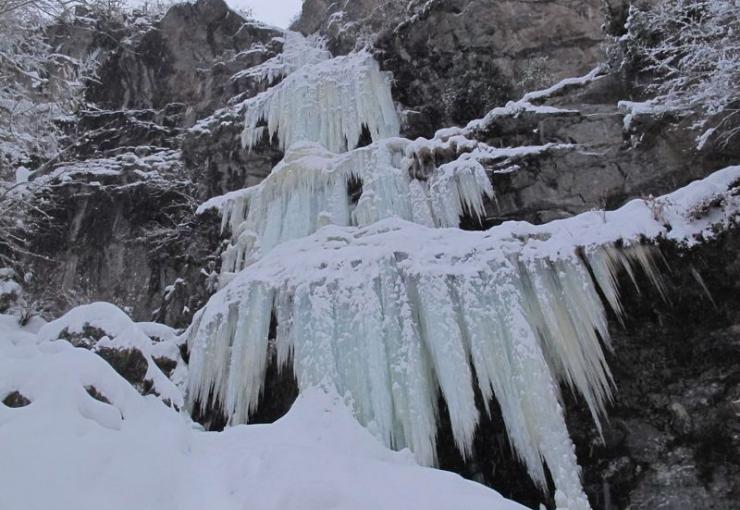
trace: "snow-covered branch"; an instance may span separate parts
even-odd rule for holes
[[[652,10],[642,11],[632,7],[626,26],[628,32],[619,40],[627,63],[635,67],[638,72],[649,75],[653,80],[648,89],[655,94],[655,102],[666,108],[681,114],[699,113],[701,118],[695,127],[714,130],[710,133],[724,145],[740,134],[740,122],[737,114],[740,109],[740,4],[733,0],[662,0]]]

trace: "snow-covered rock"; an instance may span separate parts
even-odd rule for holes
[[[181,389],[186,377],[186,367],[181,357],[179,348],[180,342],[173,329],[163,325],[152,323],[135,323],[119,308],[109,303],[99,302],[76,307],[60,318],[44,325],[38,333],[38,342],[46,343],[61,339],[66,340],[76,347],[90,349],[104,359],[123,377],[141,393],[154,394],[170,405],[180,408],[184,402]]]

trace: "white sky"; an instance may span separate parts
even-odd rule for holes
[[[253,10],[255,18],[265,22],[285,29],[292,20],[299,12],[303,0],[226,0],[228,4],[234,8],[239,8],[248,7]]]

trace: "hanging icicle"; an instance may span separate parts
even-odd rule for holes
[[[575,256],[555,261],[519,259],[514,250],[515,240],[501,250],[485,244],[471,250],[471,238],[461,237],[471,251],[463,256],[449,255],[426,228],[391,218],[359,231],[329,226],[307,240],[285,244],[243,272],[209,303],[191,330],[191,399],[205,404],[211,394],[235,423],[245,422],[258,404],[268,358],[268,327],[272,310],[282,324],[276,342],[280,362],[292,361],[299,388],[328,387],[350,397],[357,418],[390,447],[411,447],[420,462],[434,464],[437,415],[436,394],[438,386],[449,410],[455,442],[464,456],[469,454],[479,417],[474,398],[473,380],[487,401],[498,399],[512,444],[536,481],[544,487],[543,458],[570,508],[583,508],[577,464],[558,400],[558,379],[578,389],[598,418],[610,396],[611,382],[599,336],[608,341],[604,312],[584,262]],[[605,255],[595,250],[590,256],[601,260]],[[604,290],[613,295],[617,292],[613,285]]]
[[[368,52],[359,52],[299,68],[279,84],[245,102],[245,126],[242,135],[242,145],[250,149],[265,136],[272,137],[277,135],[282,151],[299,141],[317,142],[334,152],[342,152],[355,147],[364,127],[368,130],[373,141],[396,136],[399,132],[399,123],[390,91],[390,80],[387,74],[380,71],[378,64]]]
[[[314,143],[295,143],[262,184],[213,199],[200,207],[200,211],[213,207],[218,208],[222,215],[222,231],[228,228],[232,235],[232,244],[223,255],[222,274],[236,272],[251,264],[280,243],[310,235],[324,225],[363,226],[393,216],[430,226],[457,227],[463,214],[484,215],[484,198],[493,198],[493,190],[485,169],[475,159],[454,161],[430,170],[425,181],[411,178],[410,141],[400,138],[391,138],[346,153],[335,154]],[[354,204],[347,185],[353,180],[361,183],[362,192]]]

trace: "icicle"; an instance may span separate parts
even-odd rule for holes
[[[335,58],[313,65],[305,65],[291,74],[279,84],[245,102],[245,126],[242,136],[242,146],[251,149],[265,134],[260,128],[260,122],[267,122],[267,133],[270,138],[277,134],[281,149],[285,150],[298,141],[318,142],[333,152],[341,152],[354,147],[360,138],[363,128],[367,128],[373,141],[398,136],[399,123],[390,91],[390,80],[386,73],[381,72],[377,63],[369,53],[361,52]]]
[[[557,375],[582,394],[599,429],[599,417],[605,415],[605,403],[611,398],[612,380],[600,342],[601,337],[608,343],[608,333],[606,317],[600,300],[585,268],[576,256],[568,262],[535,261],[520,270],[527,283],[529,312],[540,334],[544,350]]]
[[[409,299],[408,280],[398,268],[398,259],[404,259],[400,254],[394,254],[388,265],[381,266],[380,285],[382,299],[384,342],[388,355],[390,371],[390,385],[393,401],[395,421],[391,445],[399,449],[409,447],[419,462],[424,465],[433,465],[437,462],[435,445],[437,414],[436,388],[431,387],[428,382],[433,379],[431,362],[422,342],[417,315]]]
[[[667,302],[668,300],[665,287],[654,259],[656,253],[661,254],[656,248],[638,243],[628,248],[627,252],[627,256],[636,262],[643,271],[653,285],[659,292],[663,300]]]
[[[256,409],[267,367],[268,357],[268,342],[269,326],[273,304],[273,290],[254,283],[250,288],[248,298],[240,306],[230,358],[228,383],[225,389],[223,400],[224,409],[234,423],[245,423],[250,413]]]
[[[223,254],[222,273],[229,274],[241,270],[281,243],[309,235],[327,224],[364,226],[394,216],[432,226],[457,227],[464,212],[469,211],[480,216],[483,212],[483,196],[492,196],[493,190],[484,169],[476,161],[445,165],[431,171],[428,182],[411,179],[404,154],[408,141],[396,137],[342,154],[334,154],[315,143],[296,143],[260,185],[226,195],[219,201],[222,214],[222,230],[228,228],[232,234],[232,244]],[[362,193],[357,204],[350,204],[348,183],[352,178],[362,182]]]
[[[441,227],[458,227],[461,216],[466,212],[476,216],[480,221],[485,215],[484,196],[493,199],[494,192],[490,180],[481,164],[473,159],[461,158],[450,163],[444,164],[434,171],[429,184],[433,214]]]

